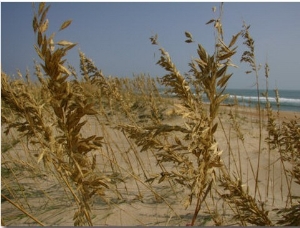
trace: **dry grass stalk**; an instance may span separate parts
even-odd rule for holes
[[[263,203],[259,204],[254,198],[250,196],[248,192],[243,189],[242,182],[237,178],[232,178],[224,175],[221,179],[220,177],[221,186],[226,190],[230,190],[228,194],[223,194],[222,196],[226,201],[235,206],[237,210],[233,218],[242,223],[239,225],[247,225],[248,223],[253,224],[259,226],[272,226],[273,224],[268,216],[268,211],[264,207]]]
[[[247,74],[254,72],[255,73],[256,81],[255,86],[256,84],[257,96],[257,105],[258,109],[259,125],[259,135],[258,152],[257,167],[255,189],[255,194],[254,199],[256,196],[256,194],[258,190],[258,180],[259,170],[261,160],[262,146],[262,118],[261,109],[260,98],[259,77],[259,73],[260,67],[257,65],[255,55],[255,49],[254,40],[251,36],[249,30],[250,26],[249,26],[244,22],[243,26],[244,30],[242,31],[242,35],[245,41],[244,40],[244,45],[250,50],[248,51],[244,51],[244,53],[243,53],[240,61],[243,62],[247,63],[250,65],[251,69],[250,71],[246,71]]]
[[[2,197],[6,200],[10,202],[10,203],[21,211],[36,222],[40,225],[42,226],[46,226],[36,218],[29,213],[19,205],[15,203],[5,196],[6,195],[1,194],[1,198]]]

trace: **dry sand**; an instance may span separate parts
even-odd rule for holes
[[[152,154],[156,151],[140,152],[120,131],[113,129],[106,125],[100,125],[94,118],[90,118],[85,130],[85,135],[104,135],[106,142],[101,151],[96,152],[98,169],[108,175],[120,178],[112,186],[114,190],[107,190],[104,198],[95,197],[92,208],[92,220],[94,225],[127,226],[143,225],[160,226],[184,226],[191,222],[195,206],[195,199],[189,208],[185,210],[183,206],[183,201],[188,195],[187,189],[168,181],[158,184],[156,180],[151,185],[143,181],[163,171]],[[2,155],[2,193],[17,204],[22,206],[29,213],[46,225],[73,225],[73,217],[76,207],[68,190],[63,188],[52,173],[44,169],[42,164],[37,164],[37,158],[33,155],[39,153],[39,149],[27,144],[23,137],[20,142]],[[215,137],[223,151],[222,158],[232,173],[237,172],[233,159],[238,161],[240,157],[241,163],[237,162],[238,169],[241,164],[244,185],[249,187],[249,191],[253,194],[254,190],[254,179],[250,167],[250,161],[255,171],[258,160],[258,140],[257,113],[255,109],[236,107],[231,107],[232,112],[236,114],[237,119],[244,137],[244,144],[240,141],[230,122],[228,114],[230,107],[221,107],[220,115],[225,131],[225,135],[220,123]],[[256,197],[269,208],[284,207],[288,190],[282,170],[282,164],[278,161],[279,155],[275,152],[268,153],[267,143],[263,143],[260,165],[259,180],[259,192]],[[215,225],[208,213],[208,208],[223,215],[224,225],[238,224],[231,219],[232,212],[226,204],[215,194],[215,203],[219,207],[211,208],[212,202],[211,196],[208,196],[206,206],[204,203],[195,225]],[[38,225],[34,221],[6,200],[2,199],[1,208],[2,221],[6,226],[27,225]],[[179,116],[171,116],[163,121],[168,124],[184,125],[184,121]],[[5,136],[2,129],[2,145],[13,141],[13,137],[18,138],[17,134]],[[289,120],[300,113],[281,112],[281,120]],[[297,187],[294,183],[291,190],[293,194],[297,193]],[[173,164],[166,164],[165,169],[172,168]],[[269,166],[270,172],[269,185],[267,181]],[[275,212],[270,212],[271,217],[276,218]],[[230,149],[227,142],[226,138],[230,140]],[[266,132],[263,132],[263,137],[266,137]],[[287,169],[291,167],[287,165]]]

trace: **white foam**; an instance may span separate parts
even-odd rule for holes
[[[298,104],[300,109],[300,99],[286,98],[281,98],[280,96],[279,101],[279,102],[281,105],[284,104],[294,106],[298,106]],[[234,99],[235,98],[239,99],[237,100],[251,101],[255,102],[257,101],[257,97],[255,96],[240,96],[230,95],[230,98]],[[268,97],[269,102],[274,103],[276,103],[276,98],[274,97]],[[266,102],[266,98],[261,96],[260,99],[261,102]]]

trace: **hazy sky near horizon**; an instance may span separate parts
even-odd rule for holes
[[[219,9],[219,3],[215,2],[94,2],[52,2],[48,14],[49,24],[48,33],[57,32],[55,41],[66,40],[79,44],[67,54],[68,62],[76,69],[79,76],[79,50],[85,53],[105,75],[124,77],[131,77],[135,74],[144,73],[153,76],[161,76],[168,73],[156,64],[160,56],[159,47],[151,44],[149,37],[157,34],[160,45],[170,54],[171,58],[181,73],[189,72],[188,64],[193,57],[197,57],[197,43],[201,44],[211,55],[214,50],[214,31],[213,24],[205,25],[209,20],[218,17],[218,9],[215,14],[211,9],[215,6]],[[242,2],[238,3],[224,2],[223,27],[226,44],[230,41],[231,37],[242,29],[243,20],[251,25],[250,32],[255,41],[255,50],[257,62],[264,66],[267,60],[270,68],[269,83],[270,90],[274,88],[300,90],[300,55],[300,3]],[[22,3],[1,2],[1,70],[10,75],[16,75],[17,68],[25,75],[27,66],[32,76],[34,73],[34,59],[40,61],[34,49],[35,37],[32,27],[33,10],[31,2]],[[242,52],[246,50],[241,37],[237,43],[239,45],[237,54],[231,59],[240,68],[228,70],[234,73],[227,88],[234,88],[249,89],[254,87],[255,79],[254,74],[247,75],[243,73],[251,68],[245,63],[240,63]],[[189,44],[185,43],[184,31],[190,31],[196,43]],[[67,19],[73,19],[71,26],[58,33],[60,25]],[[260,75],[260,83],[262,88],[265,81],[263,66]]]

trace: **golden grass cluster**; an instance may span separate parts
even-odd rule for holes
[[[1,96],[2,144],[1,179],[2,225],[141,225],[300,225],[299,198],[295,190],[300,183],[300,132],[299,117],[284,119],[280,118],[279,102],[276,114],[267,103],[265,110],[259,105],[257,110],[251,109],[241,118],[243,108],[238,106],[226,107],[221,105],[228,96],[224,91],[232,75],[226,71],[234,65],[231,61],[237,50],[235,43],[242,35],[249,50],[243,53],[241,61],[249,64],[256,77],[256,84],[259,98],[258,70],[254,52],[254,40],[250,37],[249,27],[245,25],[243,30],[234,35],[227,45],[223,38],[222,16],[223,10],[221,3],[218,17],[209,21],[216,30],[214,54],[210,55],[201,44],[197,44],[198,57],[189,62],[190,70],[189,75],[182,75],[177,69],[167,51],[160,47],[161,56],[157,64],[167,71],[167,75],[157,79],[144,75],[136,75],[132,78],[106,77],[83,52],[79,52],[80,60],[80,78],[72,66],[66,64],[66,55],[76,44],[66,40],[55,42],[55,32],[48,37],[46,33],[49,22],[46,15],[50,7],[41,2],[33,18],[33,29],[36,36],[35,49],[42,63],[35,62],[35,72],[38,82],[32,82],[28,71],[25,78],[15,79],[1,71]],[[175,98],[160,94],[159,85],[175,94]],[[187,43],[195,43],[191,33],[185,32]],[[70,26],[71,21],[65,21],[58,30],[63,30]],[[157,35],[150,38],[152,45],[159,45]],[[206,105],[202,99],[204,93],[210,102]],[[268,80],[268,67],[266,63],[265,72]],[[268,99],[268,86],[265,95]]]

